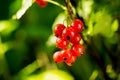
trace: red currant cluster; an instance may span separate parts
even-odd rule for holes
[[[81,37],[79,33],[82,32],[83,28],[83,26],[84,26],[82,21],[78,19],[74,19],[76,20],[73,20],[72,24],[68,27],[66,27],[62,24],[57,24],[54,28],[54,33],[56,36],[57,37],[56,42],[57,47],[63,49],[60,51],[58,51],[54,53],[53,57],[54,61],[58,63],[60,62],[64,62],[68,65],[70,66],[75,62],[76,58],[77,57],[82,55],[84,50],[84,47],[79,43],[81,39]]]
[[[45,7],[47,4],[48,3],[44,0],[36,0],[36,3],[40,5],[41,7]]]

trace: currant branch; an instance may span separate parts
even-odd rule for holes
[[[72,20],[75,18],[74,15],[72,8],[72,6],[70,0],[65,0],[66,8],[67,6],[67,11],[69,15]]]
[[[44,0],[55,5],[60,7],[64,10],[67,10],[65,6],[62,5],[55,1],[51,0]]]

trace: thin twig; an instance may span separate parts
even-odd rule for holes
[[[65,0],[65,3],[67,8],[68,14],[69,14],[71,19],[73,20],[74,18],[73,9],[72,11],[70,0]]]
[[[44,0],[55,5],[60,7],[64,10],[67,10],[66,7],[60,4],[59,3],[52,0]]]

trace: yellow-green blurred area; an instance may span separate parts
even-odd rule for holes
[[[67,19],[68,15],[64,10],[57,6],[50,3],[45,7],[43,8],[39,6],[39,5],[35,3],[35,0],[0,0],[0,80],[120,80],[120,0],[70,0],[73,8],[73,11],[76,12],[76,17],[80,19],[85,23],[85,27],[82,33],[82,39],[80,43],[84,45],[85,49],[84,54],[80,57],[78,57],[76,61],[72,66],[68,66],[64,63],[58,63],[58,64],[53,61],[53,54],[60,49],[57,48],[55,44],[56,40],[56,38],[53,33],[53,29],[55,24],[61,23],[66,25],[65,20]],[[64,6],[65,6],[65,4],[64,0],[53,0],[55,1]]]

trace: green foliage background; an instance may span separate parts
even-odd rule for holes
[[[55,42],[56,37],[53,34],[53,28],[55,24],[59,23],[63,23],[67,16],[66,12],[64,10],[57,6],[50,3],[44,8],[42,8],[33,1],[35,0],[27,0],[27,2],[22,2],[26,0],[0,0],[0,80],[120,80],[120,4],[120,0],[71,0],[71,3],[75,12],[77,16],[76,17],[82,20],[85,24],[85,28],[82,34],[83,39],[82,39],[81,43],[84,45],[85,49],[83,56],[79,57],[73,65],[74,66],[67,66],[66,64],[62,63],[57,64],[53,61],[52,56],[53,55],[55,51],[60,50],[56,47]],[[19,10],[23,10],[25,8],[25,4],[28,7],[19,19],[15,19],[15,15]],[[65,4],[64,0],[54,0],[61,4],[65,6]],[[31,3],[32,5],[30,6],[26,3]]]

